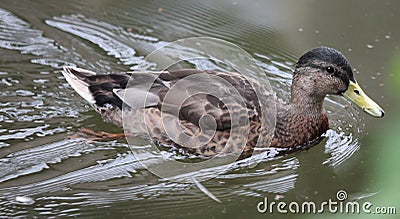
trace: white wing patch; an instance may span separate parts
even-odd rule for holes
[[[159,101],[160,100],[158,96],[150,92],[142,90],[143,89],[131,87],[130,88],[122,89],[114,89],[113,91],[123,102],[129,106],[134,109],[137,109],[146,107],[157,106]]]

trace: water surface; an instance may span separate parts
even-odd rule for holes
[[[378,7],[387,10],[394,2],[365,5],[358,11],[344,10],[347,21],[345,27],[338,25],[343,23],[341,19],[320,15],[322,11],[338,7],[314,3],[253,3],[222,1],[218,3],[205,1],[183,2],[154,1],[122,1],[116,2],[92,1],[1,1],[0,6],[0,96],[0,216],[38,216],[53,217],[58,216],[183,217],[268,216],[258,214],[256,204],[264,198],[302,201],[309,200],[320,201],[335,197],[338,190],[345,190],[354,197],[368,197],[375,192],[364,186],[370,172],[362,165],[370,148],[363,146],[362,139],[369,132],[374,132],[370,118],[364,118],[363,114],[340,97],[329,97],[325,103],[330,119],[331,130],[326,133],[327,138],[318,145],[306,151],[285,156],[266,159],[252,169],[248,160],[238,161],[225,173],[201,184],[223,203],[216,203],[194,184],[177,182],[160,179],[144,168],[141,162],[150,163],[158,162],[157,154],[144,153],[139,157],[134,157],[125,140],[100,142],[66,138],[72,133],[84,127],[100,131],[120,132],[120,129],[104,122],[67,83],[60,72],[60,68],[65,65],[74,65],[102,73],[135,70],[147,54],[169,42],[187,37],[202,36],[216,37],[239,45],[255,57],[264,71],[277,95],[288,101],[291,76],[297,57],[310,48],[323,44],[342,50],[357,70],[370,70],[365,73],[355,75],[361,83],[367,85],[366,92],[382,103],[380,88],[384,64],[373,67],[371,62],[384,63],[379,51],[398,46],[393,40],[399,33],[390,26],[398,15],[393,13],[384,13],[379,20],[374,19]],[[373,27],[386,23],[379,31],[362,26],[370,20]],[[356,32],[365,33],[360,39],[350,36]],[[339,33],[332,33],[332,25],[337,25]],[[138,140],[137,147],[144,143]]]

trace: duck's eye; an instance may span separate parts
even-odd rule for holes
[[[326,69],[327,72],[330,73],[334,73],[335,69],[331,66],[328,66]]]

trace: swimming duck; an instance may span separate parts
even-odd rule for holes
[[[124,121],[131,116],[138,116],[127,110],[122,110],[126,100],[121,93],[131,88],[129,81],[134,81],[143,77],[154,76],[155,80],[149,89],[140,88],[140,85],[134,88],[134,92],[129,92],[130,103],[137,96],[146,94],[148,98],[146,103],[142,106],[140,117],[144,117],[147,131],[152,139],[162,145],[173,145],[191,154],[207,157],[212,157],[224,151],[232,152],[240,151],[242,157],[247,157],[251,155],[253,150],[263,133],[260,121],[260,105],[248,79],[239,73],[196,70],[180,70],[157,72],[136,72],[101,74],[75,67],[63,67],[63,74],[73,89],[92,105],[96,111],[100,113],[105,120],[121,127],[124,125]],[[282,100],[274,99],[276,106],[276,115],[275,128],[270,137],[265,140],[263,147],[292,148],[315,144],[321,140],[321,136],[329,129],[328,117],[323,107],[324,98],[328,94],[341,95],[351,101],[368,114],[375,117],[384,117],[384,110],[365,94],[354,77],[352,69],[348,61],[343,54],[333,48],[323,47],[318,47],[307,52],[300,57],[295,67],[291,88],[291,94],[290,103],[286,104]],[[177,132],[182,132],[186,136],[195,136],[201,133],[200,122],[201,116],[207,114],[213,118],[215,131],[210,134],[206,143],[197,147],[189,147],[183,143],[190,139],[182,137],[181,141],[171,138],[162,125],[162,115],[161,111],[164,99],[170,88],[180,80],[198,74],[205,74],[219,77],[232,84],[243,98],[249,122],[249,134],[244,143],[228,144],[232,127],[227,108],[221,100],[211,95],[203,94],[198,94],[187,100],[180,107],[178,116],[180,123],[176,128]],[[245,144],[244,148],[237,146]],[[259,83],[252,81],[253,85]]]

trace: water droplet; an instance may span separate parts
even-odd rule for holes
[[[386,34],[385,39],[390,39],[390,37],[391,36],[387,35]]]
[[[317,30],[313,31],[317,34],[319,34],[319,30]]]
[[[304,30],[301,28],[299,28],[298,31],[301,32]]]
[[[372,49],[374,47],[372,45],[368,44],[367,43],[367,48]]]
[[[34,203],[35,202],[31,197],[25,196],[17,196],[16,198],[15,196],[15,201],[21,204],[26,205],[30,205]]]
[[[353,50],[350,48],[347,50],[350,52]]]

